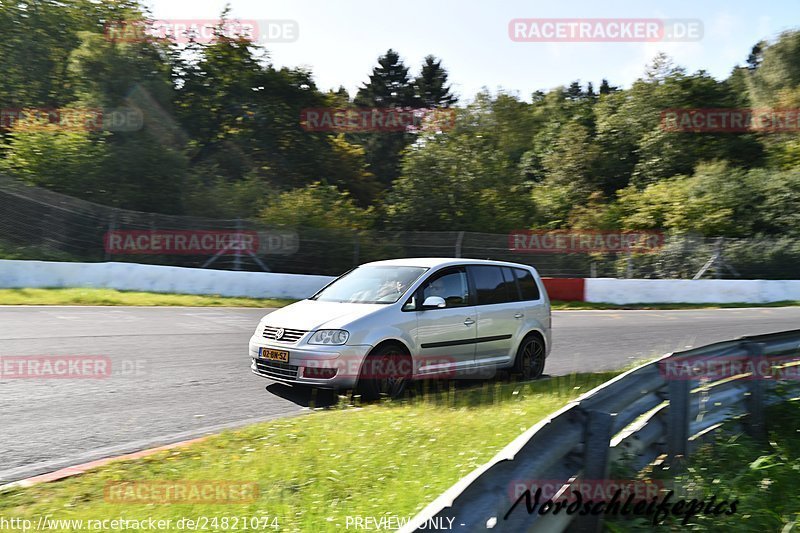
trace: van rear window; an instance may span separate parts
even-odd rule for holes
[[[514,268],[513,270],[517,279],[518,285],[519,285],[523,300],[536,300],[540,299],[540,292],[535,280],[531,272],[527,270],[518,268]]]

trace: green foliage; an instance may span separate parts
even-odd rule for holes
[[[64,81],[70,54],[81,43],[80,32],[104,33],[104,21],[117,21],[142,17],[140,4],[134,0],[114,0],[99,2],[88,0],[73,0],[66,2],[55,0],[29,0],[25,2],[0,2],[0,23],[3,28],[3,38],[0,42],[0,107],[61,107],[71,102],[74,96],[72,86]]]
[[[170,64],[165,61],[166,48],[164,44],[152,41],[134,42],[114,41],[102,34],[85,31],[78,34],[79,40],[78,46],[70,52],[66,76],[68,85],[73,87],[76,99],[83,104],[105,108],[112,108],[128,104],[128,98],[132,89],[136,87],[143,90],[161,106],[169,109],[174,98]]]
[[[441,61],[436,59],[434,56],[430,55],[425,58],[420,75],[415,80],[414,86],[416,102],[415,106],[428,108],[439,107],[449,107],[457,103],[458,99],[451,93],[451,89],[447,84],[448,75],[445,69],[441,65]]]
[[[356,106],[370,108],[407,108],[415,106],[415,91],[409,71],[396,51],[389,49],[384,55],[378,58],[378,65],[374,67],[367,83],[362,85],[353,101]],[[402,151],[413,141],[413,136],[404,132],[369,132],[352,136],[355,140],[365,148],[366,160],[370,170],[385,187],[389,185],[398,177]]]
[[[378,66],[374,67],[369,79],[359,90],[355,100],[355,105],[370,107],[403,107],[413,105],[414,91],[407,68],[396,51],[389,49],[384,55],[378,58]]]
[[[790,531],[796,528],[800,515],[800,494],[796,486],[800,465],[800,443],[796,423],[800,414],[800,403],[788,402],[769,408],[766,418],[769,422],[770,438],[766,445],[740,434],[720,434],[717,444],[705,446],[692,458],[685,473],[675,477],[676,484],[686,489],[688,498],[717,495],[717,502],[727,498],[738,500],[738,512],[729,516],[706,516],[701,514],[691,521],[698,527],[708,531]]]
[[[371,221],[371,211],[359,208],[348,193],[339,191],[335,186],[318,183],[314,183],[303,188],[285,192],[278,195],[261,212],[260,219],[268,224],[276,226],[347,229],[363,229],[369,226]]]
[[[569,217],[574,204],[573,188],[571,184],[564,185],[549,183],[545,183],[535,187],[532,193],[532,200],[537,209],[536,226],[547,229],[557,229],[567,226]]]
[[[588,129],[584,126],[576,122],[570,122],[556,137],[549,150],[542,159],[546,183],[570,189],[570,199],[587,198],[596,186],[594,182],[594,168],[599,155],[597,146],[592,142]]]
[[[526,185],[518,173],[514,172],[499,146],[497,132],[504,128],[497,123],[482,124],[482,116],[486,111],[479,102],[470,106],[457,120],[456,131],[448,135],[434,133],[423,137],[418,144],[409,151],[405,159],[402,176],[396,181],[388,199],[387,215],[390,226],[397,229],[451,230],[456,229],[489,232],[502,232],[526,225],[531,219],[532,207]]]
[[[144,125],[136,131],[68,131],[48,126],[32,129],[18,126],[0,131],[0,169],[33,184],[111,205],[147,211],[233,218],[263,215],[314,227],[503,232],[519,228],[663,229],[676,234],[798,236],[800,145],[794,135],[761,133],[715,134],[667,131],[661,123],[663,111],[676,108],[800,107],[800,32],[788,31],[773,42],[759,42],[726,80],[716,80],[704,71],[690,73],[658,54],[631,87],[622,90],[603,79],[598,89],[578,81],[532,95],[529,104],[511,93],[482,91],[457,111],[455,127],[444,131],[344,133],[304,131],[300,119],[303,109],[327,107],[453,107],[457,102],[441,59],[430,54],[413,74],[394,49],[381,56],[352,101],[346,90],[320,92],[310,71],[302,68],[274,68],[266,50],[244,38],[225,36],[221,24],[210,43],[191,42],[183,52],[167,40],[151,38],[128,42],[105,35],[107,23],[147,19],[146,10],[134,0],[33,1],[0,5],[0,20],[7,30],[0,46],[0,103],[3,107],[104,108],[127,107],[142,114]],[[313,215],[307,222],[276,207],[277,200],[299,206]],[[323,213],[332,205],[336,216]]]
[[[618,193],[621,227],[633,229],[666,229],[676,234],[695,233],[711,236],[718,235],[746,237],[761,233],[798,235],[798,208],[800,204],[800,173],[793,171],[782,172],[757,169],[746,171],[730,167],[722,162],[699,165],[692,176],[678,176],[652,184],[640,191],[632,185]]]
[[[765,107],[788,108],[797,107],[800,102],[800,32],[794,31],[784,32],[774,43],[759,43],[759,48],[750,72],[749,83],[749,89],[753,103],[757,107]]]
[[[113,200],[106,189],[98,186],[102,176],[99,169],[107,162],[109,150],[104,138],[95,135],[88,131],[72,130],[62,128],[58,125],[35,119],[18,122],[8,134],[2,148],[6,155],[0,162],[0,171],[14,175],[30,184],[44,187],[59,192],[91,200],[109,203]]]

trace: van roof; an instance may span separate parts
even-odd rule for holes
[[[457,258],[403,258],[401,259],[394,259],[371,262],[361,266],[407,266],[431,268],[435,268],[454,265],[489,265],[508,266],[528,268],[534,268],[528,265],[503,261]]]

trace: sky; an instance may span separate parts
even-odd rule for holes
[[[231,5],[233,18],[248,20],[293,20],[298,24],[298,37],[292,42],[272,43],[267,47],[275,67],[308,67],[321,91],[344,86],[352,95],[367,79],[379,56],[391,48],[397,50],[413,75],[417,74],[426,55],[434,54],[448,71],[453,90],[463,101],[470,101],[481,88],[510,92],[529,102],[531,93],[576,81],[593,82],[596,89],[604,77],[613,85],[627,87],[644,72],[645,67],[659,51],[667,54],[678,64],[692,72],[702,69],[719,79],[727,77],[734,66],[744,63],[753,45],[760,40],[773,40],[783,31],[800,27],[800,3],[796,0],[743,1],[737,0],[683,0],[665,1],[621,0],[554,2],[510,0],[412,0],[397,1],[355,0],[144,0],[155,19],[217,19],[227,3]],[[702,21],[703,39],[686,42],[514,42],[509,35],[509,21],[522,18],[529,19],[643,19],[693,19]]]

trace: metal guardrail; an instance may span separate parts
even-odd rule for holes
[[[607,479],[611,464],[623,462],[639,471],[659,458],[668,460],[688,456],[723,424],[741,424],[744,430],[755,436],[766,436],[764,407],[800,394],[800,329],[779,333],[746,337],[670,354],[622,374],[580,397],[525,432],[499,452],[494,458],[459,481],[408,522],[400,531],[405,532],[428,529],[432,523],[452,523],[456,529],[504,531],[559,532],[580,525],[582,529],[596,529],[602,517],[591,518],[596,522],[587,526],[584,518],[564,513],[529,514],[523,503],[505,517],[513,503],[510,491],[512,484],[521,480],[563,480],[564,485],[578,481]],[[738,361],[748,362],[757,375],[747,372],[713,380],[706,375],[698,379],[669,374],[675,369],[696,369],[698,362],[719,364]],[[785,379],[787,367],[795,379]],[[777,379],[775,370],[784,370]],[[574,523],[573,519],[584,520],[581,524]]]

